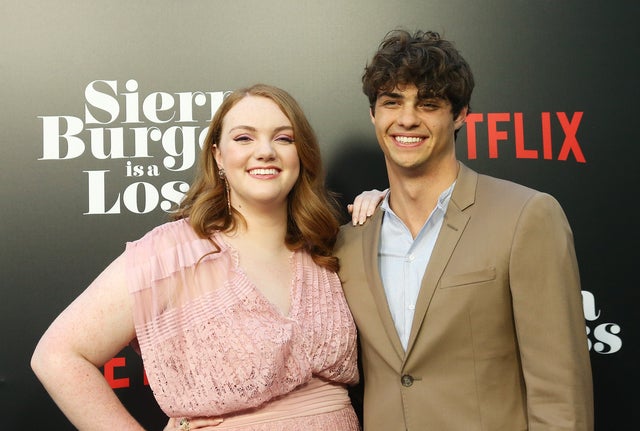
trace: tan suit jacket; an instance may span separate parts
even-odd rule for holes
[[[389,310],[379,272],[377,255],[382,217],[381,209],[364,226],[343,225],[339,236],[336,251],[341,263],[340,278],[359,331],[364,376],[364,431],[458,431],[593,430],[593,407],[591,373],[578,271],[572,233],[564,213],[555,199],[548,195],[513,183],[481,175],[462,165],[432,256],[422,281],[407,351],[402,348]]]

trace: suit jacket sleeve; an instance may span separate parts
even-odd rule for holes
[[[527,202],[518,221],[514,235],[509,268],[509,274],[515,324],[526,389],[529,430],[593,430],[593,402],[591,372],[586,336],[578,267],[574,249],[573,236],[565,215],[557,201],[545,193],[536,193]]]

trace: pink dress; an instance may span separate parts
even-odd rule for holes
[[[258,290],[239,266],[238,254],[216,233],[211,240],[199,238],[185,219],[158,226],[138,241],[128,243],[125,251],[130,291],[133,298],[136,334],[148,380],[160,407],[169,417],[224,417],[223,423],[217,429],[251,430],[310,430],[355,431],[360,429],[347,394],[346,385],[357,383],[356,329],[336,274],[316,265],[306,252],[293,252],[290,261],[293,277],[291,282],[289,315],[285,315]]]

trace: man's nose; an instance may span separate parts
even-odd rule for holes
[[[406,128],[411,128],[416,126],[420,123],[420,119],[416,111],[415,107],[408,105],[402,107],[397,120],[398,124]]]

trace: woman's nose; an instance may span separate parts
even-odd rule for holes
[[[270,160],[276,157],[276,153],[274,147],[274,143],[269,139],[259,139],[257,143],[256,154],[257,159],[265,159]]]

